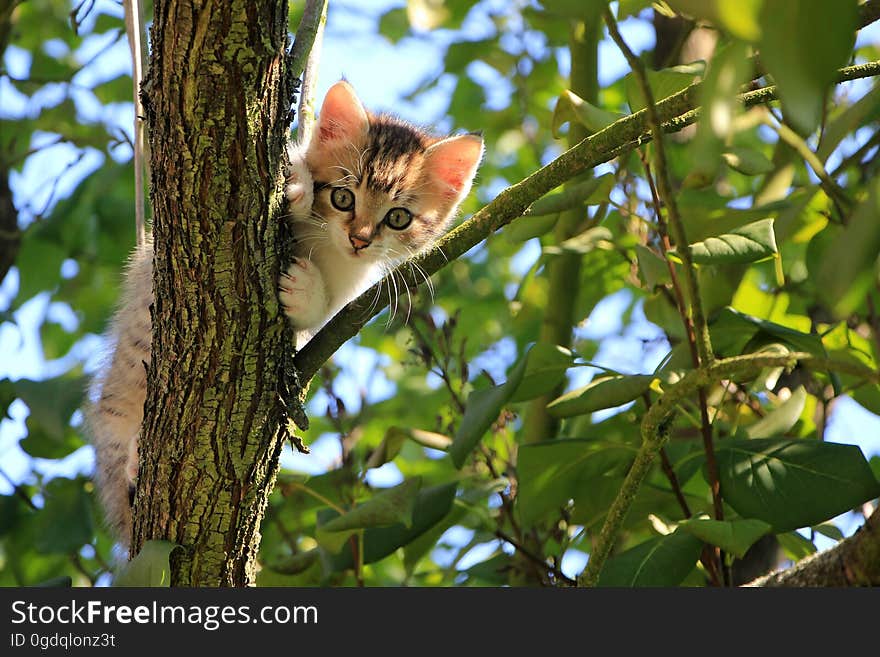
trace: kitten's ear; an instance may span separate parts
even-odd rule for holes
[[[369,127],[369,120],[366,111],[350,85],[343,80],[334,84],[328,91],[323,102],[317,121],[315,136],[318,142],[323,145],[330,145],[334,142],[352,143],[366,133]]]
[[[432,187],[446,198],[459,200],[467,195],[483,154],[483,141],[481,137],[472,133],[441,140],[426,149],[424,170]]]

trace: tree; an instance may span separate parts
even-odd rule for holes
[[[274,311],[274,282],[282,262],[278,193],[291,69],[284,55],[283,3],[230,3],[194,23],[185,1],[156,3],[147,109],[151,129],[157,296],[154,345],[134,543],[148,562],[168,565],[168,549],[150,539],[172,540],[171,582],[240,585],[255,578],[258,584],[589,584],[668,585],[737,583],[758,555],[797,560],[815,549],[815,532],[844,538],[831,519],[855,507],[867,516],[878,493],[877,464],[856,447],[828,440],[829,420],[845,397],[880,413],[877,258],[877,90],[842,82],[877,76],[876,48],[854,42],[855,33],[878,18],[878,3],[752,3],[731,16],[723,3],[668,2],[676,16],[658,32],[655,53],[666,60],[651,71],[617,21],[658,11],[641,2],[620,2],[615,17],[604,4],[545,1],[541,10],[516,4],[505,10],[459,1],[389,10],[378,24],[387,39],[431,42],[435,26],[454,30],[443,68],[456,82],[446,111],[457,127],[483,127],[489,148],[472,214],[425,256],[402,267],[343,311],[286,364],[285,326]],[[85,478],[18,481],[3,501],[5,569],[12,581],[28,583],[78,570],[91,580],[106,566],[109,539],[82,515],[93,511]],[[88,316],[83,286],[117,265],[94,248],[111,224],[87,236],[81,229],[101,208],[100,183],[120,174],[115,164],[87,177],[70,197],[24,231],[21,251],[3,247],[21,276],[17,304],[43,288]],[[66,375],[47,381],[6,381],[0,398],[24,400],[31,412],[22,448],[33,456],[63,457],[80,443],[67,424],[77,402]],[[283,470],[272,493],[287,416],[296,412],[294,371],[311,386],[309,442],[339,440],[339,463],[311,478]],[[877,532],[863,531],[803,566],[810,584],[880,582]],[[608,343],[580,326],[610,299],[622,305],[629,328],[646,332],[646,347],[635,359],[609,356]],[[380,372],[395,386],[391,396],[352,395],[353,366],[327,364],[334,352],[356,333]],[[52,107],[15,125],[13,144],[4,140],[4,171],[20,163],[29,131],[59,116]],[[630,70],[617,81],[599,83],[596,52],[605,28]],[[76,145],[106,138],[99,128],[67,122],[53,131]],[[718,40],[703,61],[677,63],[697,34]],[[39,278],[49,257],[77,259],[80,270],[61,281],[54,270]],[[34,13],[23,4],[4,16],[14,42]],[[100,322],[91,317],[71,334],[43,329],[72,342]],[[846,564],[846,580],[826,579],[834,556]],[[377,486],[376,471],[396,469],[397,486]],[[420,283],[436,272],[434,297],[415,296]],[[6,78],[20,88],[41,83],[32,63],[27,79]],[[443,89],[443,79],[431,73],[417,91]],[[40,532],[39,555],[17,549]],[[131,202],[127,181],[116,185],[120,206]],[[369,320],[389,306],[388,326]],[[585,569],[570,566],[584,552],[591,556]],[[464,568],[481,545],[491,552]],[[556,57],[570,59],[567,83]],[[553,135],[566,135],[569,148],[562,153]],[[408,323],[390,324],[405,306]],[[502,88],[509,104],[488,96]],[[75,68],[54,71],[69,81]],[[812,527],[812,541],[794,530]]]

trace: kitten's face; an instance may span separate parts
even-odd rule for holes
[[[452,219],[461,200],[467,195],[482,153],[482,139],[473,135],[439,139],[392,117],[368,115],[347,83],[341,81],[331,88],[324,102],[307,155],[307,163],[315,183],[314,213],[325,225],[325,236],[336,251],[350,262],[371,263],[403,260],[430,247],[443,233]]]

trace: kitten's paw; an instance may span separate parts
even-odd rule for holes
[[[279,282],[279,296],[284,312],[296,329],[308,329],[317,327],[325,318],[328,302],[323,277],[315,264],[307,258],[295,258],[294,261],[282,275]]]
[[[290,148],[289,153],[290,162],[287,168],[284,192],[290,212],[294,217],[306,217],[310,215],[314,199],[313,186],[313,179],[305,161],[305,155],[297,148]]]

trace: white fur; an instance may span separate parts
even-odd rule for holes
[[[381,271],[375,256],[353,255],[346,230],[341,226],[326,222],[312,215],[313,181],[305,161],[305,148],[292,145],[289,149],[290,166],[287,173],[285,195],[289,203],[289,215],[294,226],[294,235],[301,237],[294,248],[295,259],[279,280],[279,295],[285,314],[297,330],[296,343],[300,347],[347,303],[357,296],[377,280]]]

